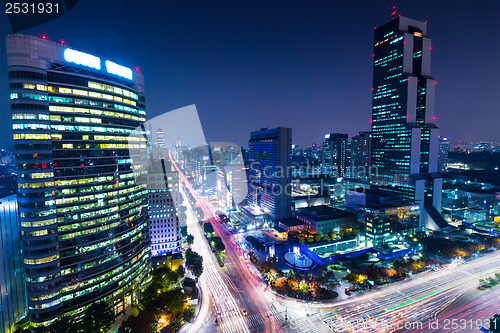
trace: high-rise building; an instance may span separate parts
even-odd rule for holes
[[[251,133],[249,143],[248,155],[249,165],[249,178],[248,201],[249,206],[254,207],[258,207],[269,216],[272,220],[276,221],[282,218],[287,218],[291,216],[291,191],[290,168],[290,158],[292,142],[292,128],[287,128],[279,127],[274,129],[263,129]]]
[[[359,178],[369,178],[369,170],[371,163],[371,132],[364,131],[351,138],[351,168],[353,173],[350,177]]]
[[[441,172],[446,172],[447,170],[448,156],[450,144],[447,138],[445,137],[441,137],[440,135],[439,140],[439,145],[438,166],[438,171]]]
[[[448,226],[440,214],[441,202],[442,180],[437,172],[438,148],[438,129],[434,123],[434,97],[436,80],[431,76],[430,67],[432,43],[427,34],[427,23],[400,16],[393,15],[393,20],[374,30],[372,119],[372,171],[371,178],[374,188],[399,193],[407,200],[415,201],[422,209],[421,220],[422,226],[432,229],[439,229]]]
[[[331,133],[325,135],[325,140],[323,144],[323,148],[322,163],[323,173],[328,175],[332,175],[336,177],[347,177],[348,161],[348,154],[347,150],[348,142],[348,134]]]
[[[29,320],[36,326],[48,325],[60,315],[81,316],[86,307],[97,301],[108,301],[116,314],[122,313],[126,307],[137,302],[142,281],[149,274],[151,253],[147,209],[147,189],[136,182],[129,148],[146,147],[145,137],[129,144],[126,137],[133,134],[146,135],[145,131],[136,130],[145,123],[145,95],[143,74],[89,53],[79,51],[62,43],[21,34],[11,34],[6,37],[8,70],[13,126],[14,144],[18,174],[18,194]]]
[[[26,297],[24,281],[23,262],[21,247],[21,236],[19,224],[19,214],[16,194],[0,197],[0,251],[1,255],[0,264],[0,332],[7,333],[12,333],[14,324],[26,315]]]
[[[152,164],[148,173],[149,207],[149,215],[151,239],[151,249],[153,257],[162,256],[179,252],[181,243],[181,236],[179,220],[177,212],[179,205],[179,181],[178,172],[173,169],[169,161],[165,159],[160,159]]]

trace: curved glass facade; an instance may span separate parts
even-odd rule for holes
[[[109,301],[117,314],[137,300],[141,283],[150,271],[150,241],[147,211],[147,187],[136,182],[129,148],[146,148],[145,135],[137,130],[145,121],[145,104],[144,81],[141,73],[134,71],[133,76],[121,77],[116,70],[107,72],[104,59],[70,49],[59,43],[30,36],[16,34],[7,36],[7,52],[14,141],[18,171],[19,205],[25,268],[29,318],[36,325],[46,325],[62,313],[76,315],[83,312],[87,306],[98,300]],[[127,142],[129,134],[138,134],[136,142]]]

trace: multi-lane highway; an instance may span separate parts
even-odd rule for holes
[[[406,281],[390,285],[339,301],[327,302],[306,302],[281,296],[266,287],[247,262],[243,258],[239,248],[231,234],[217,219],[211,209],[202,198],[198,197],[186,181],[186,189],[192,193],[207,217],[211,218],[215,231],[224,241],[226,248],[225,267],[221,269],[218,265],[199,225],[192,212],[192,208],[188,207],[188,230],[195,238],[193,249],[204,257],[205,270],[200,280],[204,298],[210,300],[210,308],[205,301],[198,317],[187,332],[215,331],[230,332],[408,332],[478,332],[479,327],[488,327],[488,320],[497,312],[500,301],[500,288],[484,291],[477,290],[478,280],[492,275],[500,270],[500,252],[494,252],[468,262],[453,263],[438,272],[427,272]],[[212,313],[218,317],[218,326],[214,326],[210,319],[216,320]],[[285,313],[288,319],[285,325]],[[244,307],[246,313],[241,312]]]

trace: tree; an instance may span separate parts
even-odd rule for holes
[[[314,239],[312,236],[308,236],[307,239],[308,243],[312,243]]]
[[[342,238],[344,237],[345,233],[343,229],[342,228],[339,232],[339,237]]]
[[[307,282],[303,281],[299,283],[298,289],[305,295],[309,292],[309,284]]]
[[[358,273],[351,272],[344,277],[344,280],[355,285],[357,284],[362,285],[367,278],[366,276]]]
[[[212,224],[209,222],[205,222],[203,226],[204,230],[207,235],[210,235],[214,233],[214,229]]]
[[[304,238],[300,238],[299,240],[299,244],[304,244],[305,243],[305,239]]]
[[[83,329],[85,333],[108,332],[114,322],[114,315],[113,311],[111,307],[107,302],[102,301],[97,303],[94,303],[86,309],[84,317],[82,321]]]
[[[146,311],[141,311],[137,316],[131,315],[127,320],[123,321],[118,330],[117,333],[152,333],[153,331],[152,327],[154,322],[156,324],[156,318],[154,314],[150,312]]]
[[[318,232],[315,236],[315,239],[316,241],[320,241],[322,237],[321,236]]]
[[[187,237],[188,233],[187,232],[187,226],[181,226],[181,234],[183,237]],[[185,217],[184,220],[186,219]],[[179,217],[180,219],[180,216]]]
[[[193,236],[189,234],[190,235],[187,235],[186,239],[188,244],[191,245],[194,243],[194,238]]]
[[[321,287],[318,281],[314,280],[314,281],[309,282],[309,291],[311,292],[311,296],[316,299],[322,298],[321,297],[322,295],[321,290],[322,292]]]
[[[380,272],[382,276],[386,280],[391,277],[395,276],[397,273],[397,271],[393,268],[386,268],[384,267],[380,269]]]
[[[357,236],[358,232],[358,230],[357,229],[353,227],[352,230],[352,234],[353,236]]]
[[[222,237],[216,236],[214,237],[212,237],[211,240],[214,244],[214,249],[218,252],[226,251],[225,250],[225,246],[221,238]]]
[[[185,253],[185,258],[186,268],[191,271],[192,274],[197,278],[202,275],[203,269],[203,258],[197,253],[188,248]]]
[[[329,234],[328,233],[324,233],[326,234],[322,237],[327,241],[329,241],[331,238]]]
[[[485,242],[485,247],[490,248],[495,248],[500,246],[500,240],[497,238],[488,238]]]
[[[286,278],[282,277],[275,279],[275,286],[278,291],[283,294],[286,294],[289,290],[288,282]]]
[[[335,232],[332,232],[331,235],[331,239],[334,240],[335,240],[337,236]]]
[[[288,281],[288,285],[290,289],[290,290],[295,291],[297,291],[299,287],[299,282],[297,280],[293,279],[289,279]]]

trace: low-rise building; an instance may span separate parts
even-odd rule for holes
[[[324,205],[319,206],[309,207],[299,209],[296,213],[296,219],[297,219],[307,224],[307,228],[313,233],[325,234],[326,233],[336,232],[342,229],[352,228],[355,224],[356,220],[356,215],[350,212],[331,207]]]

